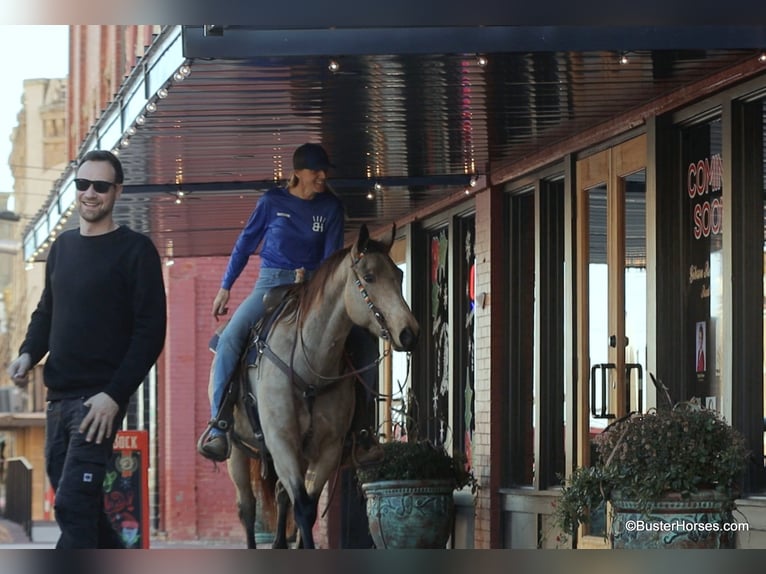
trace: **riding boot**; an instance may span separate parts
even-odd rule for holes
[[[229,428],[226,420],[211,420],[206,429],[199,438],[197,442],[197,449],[200,454],[205,457],[216,462],[223,462],[231,455],[231,444],[228,436],[228,432],[224,432],[222,428]]]
[[[216,462],[224,462],[231,454],[231,443],[229,437],[233,424],[233,408],[236,401],[237,386],[230,380],[226,386],[224,395],[216,416],[209,422],[207,427],[197,441],[197,450],[203,456]]]

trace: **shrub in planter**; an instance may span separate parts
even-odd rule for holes
[[[444,448],[425,441],[410,442],[390,442],[382,444],[384,455],[381,461],[371,466],[357,468],[357,478],[365,495],[370,532],[377,548],[444,548],[449,537],[454,517],[453,490],[469,486],[474,494],[478,488],[478,483],[466,464],[465,457],[462,453],[450,456]]]
[[[738,481],[750,458],[743,435],[724,421],[716,411],[708,410],[692,402],[685,402],[668,409],[659,409],[643,414],[635,414],[614,423],[594,439],[598,459],[592,467],[578,468],[566,479],[560,496],[555,504],[555,523],[567,534],[573,534],[580,524],[589,522],[591,510],[609,501],[617,511],[623,509],[649,521],[662,519],[655,512],[656,502],[669,496],[679,501],[695,499],[716,500],[716,520],[731,521]],[[612,546],[621,546],[626,539],[631,547],[634,543],[634,536],[623,529],[624,525],[617,516],[612,524]],[[651,547],[666,547],[668,541],[678,541],[675,530],[668,536],[654,536]],[[689,511],[676,504],[676,513],[685,521],[693,519],[697,511]],[[710,520],[712,515],[704,513],[704,520]]]

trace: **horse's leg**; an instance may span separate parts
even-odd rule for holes
[[[266,444],[272,454],[272,460],[277,476],[286,490],[292,503],[296,525],[300,531],[304,547],[314,548],[312,531],[317,515],[317,504],[307,494],[304,482],[305,466],[302,459],[302,443],[301,428],[307,428],[309,424],[308,412],[296,412],[293,388],[285,385],[284,375],[270,373],[268,369],[261,369],[256,383],[250,385],[256,390],[262,427]]]
[[[302,481],[293,486],[296,493],[293,503],[295,520],[299,531],[299,539],[298,543],[299,547],[310,549],[315,548],[312,530],[317,518],[318,498],[313,498],[308,494]]]
[[[227,462],[230,477],[237,489],[237,503],[239,519],[245,531],[248,549],[256,549],[255,532],[256,506],[256,500],[252,490],[250,472],[250,462],[248,457],[238,448],[233,448],[231,454]]]
[[[312,499],[308,494],[304,482],[304,474],[297,456],[299,449],[296,445],[297,441],[290,441],[285,433],[278,432],[270,438],[266,437],[271,453],[279,453],[279,457],[274,455],[273,460],[276,472],[288,494],[293,506],[295,521],[301,535],[301,539],[305,548],[314,548],[312,529],[317,517],[317,501]]]
[[[312,501],[313,505],[312,511],[315,519],[318,513],[318,504],[322,491],[330,478],[339,468],[343,449],[343,440],[339,438],[330,444],[325,443],[319,459],[311,463],[307,469],[306,476],[305,486],[308,498]]]
[[[277,523],[274,541],[272,547],[274,549],[287,549],[287,515],[289,508],[289,496],[282,484],[278,481],[276,488],[277,510],[278,508]]]

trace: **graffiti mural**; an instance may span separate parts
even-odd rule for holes
[[[430,241],[431,260],[430,265],[430,289],[431,293],[430,308],[431,345],[430,354],[431,358],[430,381],[430,415],[428,419],[428,437],[439,444],[444,444],[447,439],[449,416],[449,394],[450,376],[449,353],[449,296],[448,236],[447,229],[443,228],[431,234]]]

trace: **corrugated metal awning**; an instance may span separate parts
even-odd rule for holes
[[[362,223],[380,226],[462,194],[474,176],[484,177],[493,166],[521,161],[575,135],[756,56],[752,44],[766,37],[764,29],[755,27],[734,37],[736,30],[714,36],[691,37],[688,31],[631,30],[590,30],[548,29],[508,29],[448,28],[444,29],[264,30],[240,26],[222,27],[206,34],[202,26],[165,28],[82,147],[83,151],[96,147],[118,148],[126,170],[125,191],[116,211],[119,220],[151,235],[161,252],[171,245],[175,257],[227,254],[259,195],[274,182],[290,176],[292,150],[305,141],[323,142],[338,169],[331,173],[332,182],[347,207],[350,234]],[[54,196],[24,234],[24,254],[28,259],[44,259],[52,231],[77,224],[71,209],[75,196],[71,171],[63,175]],[[641,47],[620,52],[627,40]]]

